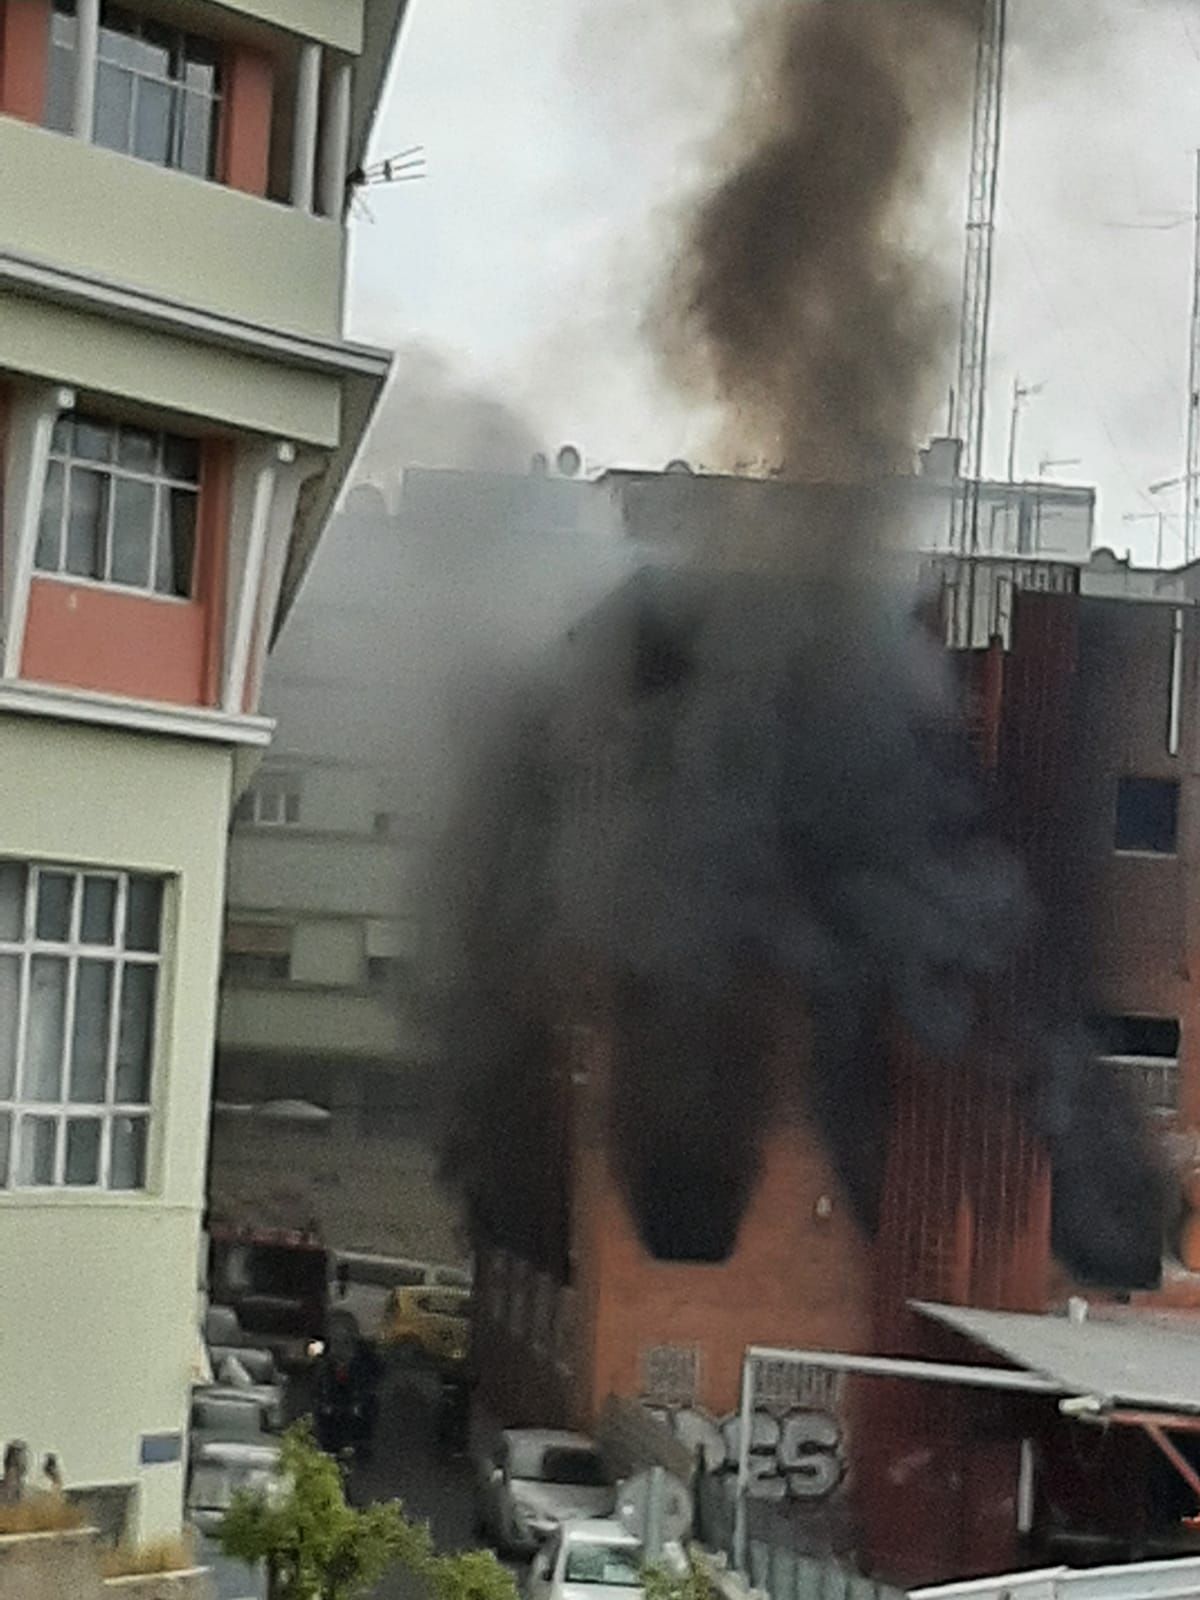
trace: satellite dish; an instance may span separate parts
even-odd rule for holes
[[[661,1498],[660,1530],[663,1543],[680,1542],[686,1538],[693,1525],[693,1507],[691,1494],[681,1480],[670,1473],[652,1470],[637,1474],[621,1485],[618,1494],[616,1514],[623,1527],[635,1538],[644,1541],[647,1533],[651,1498],[656,1482]]]
[[[582,468],[582,457],[578,449],[572,445],[566,444],[560,449],[556,458],[556,466],[561,476],[568,478],[574,478],[579,474]]]
[[[695,476],[695,470],[689,462],[682,458],[675,458],[668,462],[664,470],[666,475],[689,476]]]

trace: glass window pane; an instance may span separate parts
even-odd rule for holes
[[[219,51],[209,41],[188,35],[183,42],[185,60],[184,77],[189,88],[211,95],[219,92]]]
[[[162,893],[162,881],[154,878],[131,876],[129,882],[125,938],[126,949],[144,952],[158,952],[159,946]]]
[[[139,77],[136,85],[133,155],[163,166],[172,164],[174,113],[176,91],[168,85],[155,80]]]
[[[0,860],[0,940],[17,940],[23,936],[27,872],[23,863]]]
[[[54,1171],[57,1124],[54,1119],[42,1117],[24,1117],[20,1123],[17,1174],[17,1184],[29,1186],[44,1186],[54,1183]]]
[[[165,475],[169,478],[192,483],[199,482],[199,444],[195,439],[167,434],[163,441],[163,458]]]
[[[113,454],[115,430],[111,425],[76,416],[74,430],[74,444],[73,453],[77,456],[91,461],[110,462]]]
[[[147,1104],[149,1099],[157,969],[149,965],[126,964],[122,973],[119,1038],[116,1074],[115,1100],[124,1104]]]
[[[192,490],[164,488],[160,497],[161,517],[156,559],[155,588],[158,592],[187,598],[191,595],[194,559],[196,496]]]
[[[52,130],[68,133],[73,131],[74,109],[74,75],[75,63],[74,40],[75,24],[72,19],[55,16],[52,25],[52,45],[49,56],[43,124]]]
[[[165,78],[175,76],[177,68],[176,55],[179,37],[176,32],[150,20],[144,18],[137,29],[140,36],[137,44],[138,58],[133,64],[142,72]]]
[[[9,1158],[11,1131],[11,1117],[8,1112],[0,1113],[0,1188],[8,1187],[9,1182]]]
[[[88,875],[84,879],[84,887],[81,929],[82,943],[101,945],[111,945],[114,940],[116,893],[116,881],[112,878]]]
[[[112,1142],[109,1181],[109,1187],[113,1189],[140,1189],[145,1186],[146,1144],[147,1123],[145,1118],[118,1116],[112,1120]]]
[[[101,1132],[101,1121],[97,1118],[68,1120],[66,1131],[65,1183],[70,1186],[95,1186],[99,1180]]]
[[[0,1099],[11,1100],[14,1093],[19,1010],[20,957],[14,955],[0,955]]]
[[[38,939],[54,942],[65,942],[70,938],[73,896],[75,881],[73,874],[43,870],[38,873],[37,890],[36,935]]]
[[[113,967],[109,962],[81,959],[78,964],[76,999],[68,1099],[79,1104],[102,1104],[106,1097],[106,1072],[110,1024]]]
[[[158,464],[158,436],[153,433],[129,427],[122,427],[118,434],[117,457],[120,464],[133,470],[154,474]]]
[[[37,956],[31,960],[29,1002],[21,1092],[23,1100],[39,1102],[52,1102],[61,1099],[61,1076],[68,964],[65,958]]]
[[[139,19],[116,6],[105,5],[103,23],[99,33],[99,54],[102,61],[114,62],[131,69],[142,67],[144,63],[143,47],[138,35],[140,31]]]
[[[111,577],[113,582],[143,588],[149,587],[152,535],[155,511],[155,487],[146,481],[119,478],[114,481],[115,494],[112,535]]]
[[[53,453],[64,455],[71,454],[74,429],[74,418],[72,413],[66,412],[58,415],[54,424],[52,434],[51,449]]]
[[[179,156],[179,164],[182,170],[201,177],[212,176],[215,168],[214,153],[214,137],[215,127],[214,102],[208,95],[200,93],[186,93],[181,95],[179,103],[183,118]]]
[[[61,537],[63,490],[65,469],[61,463],[52,461],[49,466],[44,488],[34,566],[43,571],[60,571],[62,558]]]
[[[66,555],[63,570],[79,576],[101,578],[104,574],[104,545],[106,528],[109,479],[102,474],[75,466],[69,475]]]
[[[102,59],[98,64],[97,71],[94,124],[94,142],[102,147],[127,153],[131,141],[130,126],[131,120],[133,79],[128,72]],[[101,30],[101,49],[107,30]]]
[[[234,821],[242,823],[253,823],[255,818],[254,795],[252,791],[248,791],[239,799],[233,813]]]

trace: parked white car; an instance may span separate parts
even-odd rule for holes
[[[643,1544],[620,1523],[612,1519],[571,1521],[552,1533],[535,1558],[528,1578],[528,1600],[631,1600],[631,1591],[642,1592],[646,1557]],[[664,1546],[660,1564],[679,1575],[686,1571],[686,1558],[680,1545],[672,1543]]]
[[[194,1448],[189,1470],[186,1494],[186,1513],[188,1521],[206,1535],[217,1531],[237,1492],[269,1493],[280,1483],[279,1472],[280,1450],[278,1443],[224,1440],[208,1440]]]
[[[477,1519],[481,1531],[490,1537],[502,1552],[529,1555],[565,1521],[610,1517],[616,1503],[616,1490],[597,1444],[586,1436],[561,1430],[541,1429],[508,1429],[501,1432],[491,1453],[478,1462]]]

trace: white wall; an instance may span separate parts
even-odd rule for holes
[[[129,868],[171,876],[154,1083],[149,1190],[138,1195],[0,1190],[0,1432],[27,1440],[34,1455],[58,1453],[68,1485],[136,1483],[139,1492],[138,1533],[143,1537],[178,1531],[182,1507],[183,1464],[139,1467],[141,1435],[185,1429],[190,1365],[195,1346],[195,1265],[204,1179],[226,834],[233,757],[218,747],[75,727],[37,718],[2,716],[0,720],[0,852],[20,858]]]

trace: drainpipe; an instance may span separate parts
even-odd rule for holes
[[[77,137],[89,142],[93,135],[99,28],[99,0],[78,0],[77,9],[73,123],[72,132]]]

